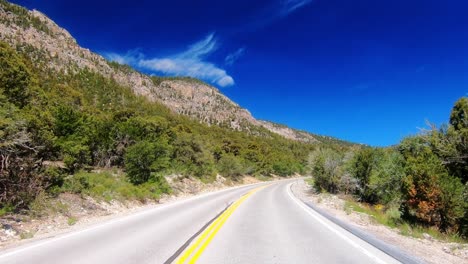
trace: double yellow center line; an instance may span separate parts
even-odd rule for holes
[[[195,263],[199,259],[201,255],[212,240],[228,219],[239,206],[248,198],[256,192],[266,187],[267,186],[261,186],[250,191],[235,202],[217,218],[214,222],[210,224],[190,247],[185,251],[183,253],[177,261],[176,264]]]

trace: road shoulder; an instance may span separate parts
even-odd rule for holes
[[[370,217],[364,214],[353,212],[346,212],[344,209],[344,201],[336,196],[328,194],[324,195],[314,193],[311,187],[300,178],[292,187],[292,191],[298,198],[309,203],[333,217],[338,219],[355,229],[363,231],[392,246],[405,249],[406,251],[423,260],[427,263],[468,263],[468,246],[455,243],[449,243],[438,241],[432,238],[424,239],[419,239],[401,235],[398,230],[389,228],[377,223]]]
[[[134,201],[130,201],[122,202],[113,200],[108,202],[104,201],[98,201],[89,197],[83,197],[73,194],[63,194],[51,201],[53,204],[66,207],[67,211],[63,212],[59,210],[54,213],[38,217],[34,217],[27,215],[10,215],[0,218],[0,251],[4,251],[21,246],[25,244],[53,237],[86,229],[96,225],[156,208],[161,205],[177,202],[192,198],[197,196],[263,182],[247,175],[240,182],[231,182],[228,184],[223,180],[217,180],[213,183],[205,184],[197,179],[188,178],[178,179],[171,179],[172,187],[174,191],[174,195],[167,195],[158,201],[148,201],[144,202]],[[274,181],[279,179],[271,177]]]

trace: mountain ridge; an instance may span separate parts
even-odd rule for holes
[[[261,127],[289,139],[309,143],[319,143],[321,137],[310,133],[282,126],[269,121],[257,120],[247,109],[243,108],[223,94],[218,89],[195,78],[179,77],[152,77],[139,72],[129,66],[107,61],[103,56],[97,54],[86,48],[81,47],[76,40],[66,29],[62,28],[44,14],[36,10],[28,10],[14,4],[0,0],[0,39],[19,49],[31,52],[34,63],[43,64],[47,61],[43,66],[59,72],[70,73],[76,72],[80,69],[87,69],[113,79],[119,84],[130,87],[135,94],[145,96],[151,101],[160,102],[176,113],[188,116],[209,125],[218,125],[236,130],[257,133],[255,127]]]

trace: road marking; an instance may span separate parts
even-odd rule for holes
[[[189,263],[190,264],[195,263],[200,257],[210,243],[228,219],[241,204],[248,198],[256,192],[268,186],[269,185],[256,188],[250,191],[235,202],[222,214],[211,224],[187,250],[181,256],[176,263],[179,264]]]
[[[357,243],[346,236],[323,219],[317,215],[314,214],[310,208],[305,206],[303,202],[298,200],[298,198],[294,197],[290,190],[290,187],[293,183],[287,185],[287,190],[286,190],[290,198],[301,208],[307,213],[314,218],[320,223],[324,226],[347,242],[360,251],[378,263],[382,264],[386,264],[386,262],[382,260]]]
[[[87,227],[83,227],[83,229],[66,231],[55,236],[48,237],[42,238],[45,240],[38,240],[29,242],[32,244],[26,244],[17,248],[7,249],[3,251],[0,251],[0,260],[20,253],[29,250],[43,246],[47,244],[71,237],[75,236],[102,228],[110,225],[119,223],[140,216],[153,213],[175,205],[179,205],[187,202],[222,193],[255,185],[265,184],[265,182],[259,182],[245,185],[232,187],[222,190],[201,194],[191,197],[184,199],[171,202],[164,204],[159,204],[154,207],[148,208],[138,211],[106,221],[104,219],[104,223],[97,224],[93,224]]]

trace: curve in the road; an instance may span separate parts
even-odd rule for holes
[[[21,247],[0,253],[0,263],[45,263],[49,264],[62,263],[72,264],[79,263],[167,263],[172,261],[180,263],[211,263],[215,264],[282,263],[401,263],[398,260],[339,226],[305,204],[291,193],[290,186],[296,180],[285,180],[272,183],[264,183],[225,190],[165,205],[87,229],[43,241],[37,241]]]

